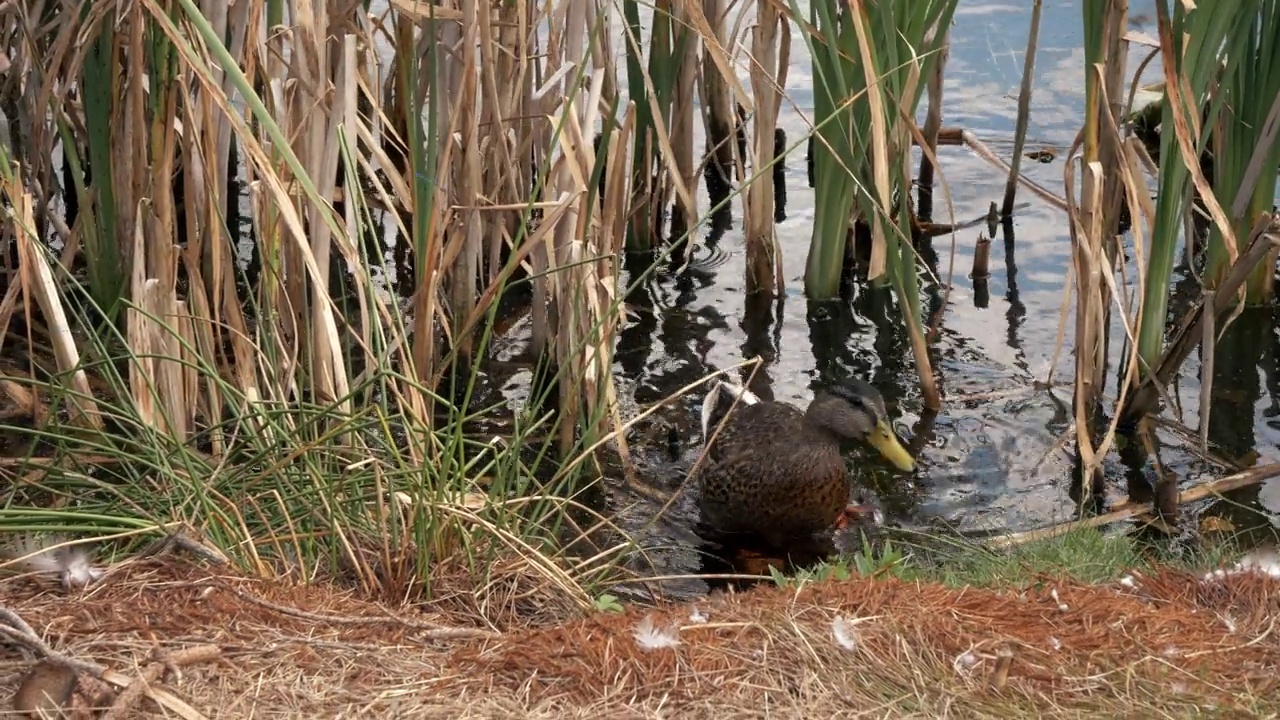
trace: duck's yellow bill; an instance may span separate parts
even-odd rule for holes
[[[879,453],[901,470],[910,472],[914,470],[915,464],[914,460],[904,447],[900,443],[894,432],[887,422],[881,420],[870,434],[868,440],[872,446],[877,449]]]

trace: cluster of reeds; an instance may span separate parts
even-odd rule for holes
[[[1270,301],[1278,235],[1273,218],[1277,173],[1280,169],[1280,4],[1270,0],[1241,0],[1210,5],[1157,1],[1158,39],[1127,32],[1127,4],[1092,0],[1084,3],[1086,118],[1065,170],[1070,209],[1076,308],[1076,423],[1082,463],[1096,474],[1119,424],[1128,425],[1157,409],[1165,386],[1198,345],[1202,353],[1201,437],[1209,417],[1213,351],[1223,317],[1245,304]],[[1117,407],[1105,429],[1096,422],[1105,381],[1112,307],[1118,307],[1125,351],[1119,374]],[[1131,107],[1145,69],[1152,64],[1162,70],[1161,99],[1150,110]],[[1204,295],[1188,309],[1170,308],[1171,289],[1179,272],[1192,274],[1200,283]],[[1126,77],[1128,55],[1135,47],[1146,54],[1132,78]],[[1128,243],[1122,244],[1122,214],[1132,219]],[[1146,179],[1155,176],[1154,194]],[[1172,329],[1167,318],[1176,309]]]
[[[857,220],[870,228],[871,247],[867,279],[873,281],[889,280],[896,292],[911,343],[926,405],[936,408],[940,402],[925,345],[915,247],[915,214],[910,203],[912,142],[922,138],[913,118],[927,84],[938,73],[956,0],[861,2],[846,3],[810,3],[804,35],[812,56],[815,101],[813,154],[815,199],[815,220],[805,276],[806,296],[815,300],[838,295],[851,239],[850,226]],[[798,22],[806,15],[794,0],[790,6]]]
[[[590,0],[561,4],[392,1],[389,6],[344,2],[144,0],[88,3],[74,12],[53,3],[28,3],[0,19],[12,64],[2,91],[12,139],[0,159],[8,216],[4,239],[17,261],[0,314],[5,328],[20,308],[29,337],[27,377],[8,378],[35,392],[44,424],[16,427],[46,459],[38,479],[6,491],[0,523],[29,526],[49,497],[66,498],[41,523],[126,534],[167,529],[185,519],[256,570],[336,566],[368,585],[424,581],[441,557],[465,557],[481,570],[494,552],[515,552],[566,587],[592,575],[609,553],[570,564],[547,544],[573,511],[592,518],[575,495],[592,482],[591,449],[622,435],[611,372],[614,336],[622,316],[619,265],[633,196],[670,197],[634,183],[655,177],[675,187],[691,227],[692,130],[653,88],[678,87],[676,106],[691,102],[693,45],[687,23],[663,12],[671,38],[643,38],[670,55],[627,79],[645,90],[622,102],[611,57],[613,7]],[[501,442],[476,439],[476,426],[494,409],[473,407],[473,392],[501,299],[524,288],[530,295],[534,352],[556,371],[530,415],[518,412]],[[397,300],[392,278],[410,292],[407,305]]]

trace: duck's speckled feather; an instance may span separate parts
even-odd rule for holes
[[[722,532],[758,532],[775,542],[812,533],[831,526],[845,508],[850,490],[850,478],[837,439],[806,422],[803,412],[785,403],[761,402],[749,405],[739,402],[711,445],[699,475],[701,485],[700,502],[703,519]],[[715,421],[723,417],[723,410],[717,410]],[[714,434],[716,423],[712,423],[708,429]],[[732,398],[721,399],[726,405]]]

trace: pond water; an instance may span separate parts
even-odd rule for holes
[[[647,407],[708,374],[757,356],[764,361],[750,387],[761,396],[805,406],[817,386],[858,376],[873,381],[885,396],[900,433],[918,457],[918,470],[908,478],[865,456],[856,456],[856,485],[878,501],[888,522],[906,527],[947,526],[974,533],[1023,530],[1069,520],[1079,511],[1071,481],[1072,459],[1061,439],[1070,428],[1071,389],[1059,382],[1073,377],[1070,314],[1060,353],[1057,338],[1070,250],[1065,214],[1021,190],[1011,242],[996,236],[991,249],[991,276],[984,286],[969,277],[975,242],[985,223],[957,233],[951,286],[932,360],[944,401],[937,416],[924,412],[906,337],[865,294],[851,303],[810,304],[803,298],[803,270],[814,217],[814,196],[807,184],[803,141],[813,109],[807,50],[796,34],[780,123],[788,135],[786,218],[776,225],[788,285],[781,306],[748,301],[743,292],[744,252],[737,199],[734,226],[717,239],[703,232],[686,272],[661,272],[632,300],[639,314],[622,329],[615,365],[622,402],[632,411]],[[1031,3],[1003,4],[962,1],[955,18],[944,92],[944,126],[969,129],[1007,159],[1011,149]],[[1257,452],[1261,462],[1276,460],[1279,335],[1270,309],[1245,314],[1228,333],[1218,354],[1210,440],[1217,454],[1237,461]],[[1026,150],[1054,147],[1058,159],[1048,163],[1023,160],[1024,174],[1061,195],[1064,157],[1079,128],[1083,111],[1083,36],[1079,2],[1052,2],[1044,6]],[[659,412],[657,421],[641,426],[631,448],[644,481],[668,489],[679,487],[698,450],[700,390]],[[618,489],[611,500],[624,528],[640,534],[659,570],[691,574],[707,566],[686,532],[697,512],[687,492],[657,524],[649,522],[660,505]],[[957,221],[981,217],[1002,195],[1006,176],[962,147],[942,147],[940,153],[942,179],[948,182]],[[1274,526],[1280,509],[1280,481],[1216,502],[1209,512],[1230,516],[1237,530]],[[1187,488],[1223,473],[1222,467],[1204,463],[1179,434],[1163,432],[1160,460]],[[1107,498],[1140,497],[1147,470],[1124,467],[1113,454],[1107,465]],[[1173,393],[1190,428],[1197,424],[1199,361],[1193,356]],[[939,279],[947,281],[952,238],[935,238]],[[1154,33],[1154,9],[1134,2],[1132,26]],[[511,376],[503,390],[514,401],[527,391],[528,373]],[[684,445],[681,459],[670,461],[664,427],[674,427]],[[935,221],[946,222],[945,197],[940,187],[935,193]],[[1053,366],[1055,387],[1036,386]],[[1123,345],[1113,339],[1110,355],[1117,359]],[[708,208],[704,189],[700,192],[700,210]]]

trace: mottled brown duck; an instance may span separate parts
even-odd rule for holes
[[[703,521],[718,533],[746,533],[760,536],[775,546],[830,528],[844,519],[852,481],[841,447],[843,439],[866,442],[899,469],[910,472],[916,464],[892,430],[882,395],[871,384],[855,379],[818,392],[805,412],[785,402],[765,402],[742,387],[722,380],[714,384],[702,406],[703,442],[712,441],[696,477],[700,486],[699,503]]]

